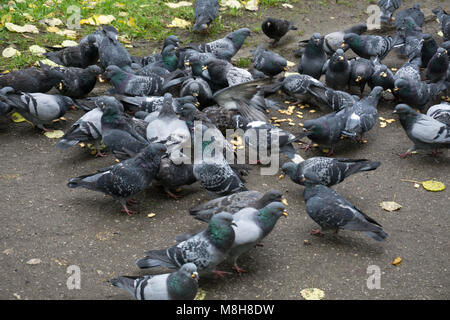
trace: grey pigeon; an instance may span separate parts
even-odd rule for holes
[[[239,51],[243,44],[245,40],[251,33],[250,29],[246,28],[241,28],[241,29],[234,31],[230,33],[225,37],[211,42],[191,47],[199,52],[208,53],[213,53],[217,58],[226,60],[230,61],[233,56]]]
[[[418,150],[432,151],[431,155],[436,156],[439,152],[439,148],[450,148],[450,126],[431,117],[430,116],[418,113],[409,106],[405,104],[399,104],[394,108],[394,113],[399,115],[401,125],[412,142],[413,140],[414,146],[405,152],[399,155],[403,159],[413,151]]]
[[[396,14],[394,22],[396,29],[400,27],[403,22],[405,18],[410,17],[414,20],[415,24],[419,26],[419,27],[423,27],[425,19],[424,13],[421,11],[419,2],[418,4],[417,2],[412,8],[408,8],[400,11]]]
[[[253,78],[247,70],[233,66],[232,64],[224,60],[218,59],[212,59],[204,66],[202,76],[213,84],[219,88],[223,88],[235,85],[246,82],[249,82],[253,80]]]
[[[378,0],[378,6],[380,7],[381,11],[380,18],[383,23],[388,23],[390,20],[394,12],[401,6],[402,0]]]
[[[414,108],[424,111],[429,104],[443,91],[446,90],[446,86],[444,82],[434,83],[428,83],[421,81],[408,80],[403,78],[396,80],[394,84],[395,86],[393,91],[394,95],[400,99],[400,100]]]
[[[278,220],[282,216],[288,216],[285,206],[279,202],[273,202],[261,209],[249,208],[245,208],[237,212],[233,215],[236,226],[233,226],[235,234],[235,239],[232,247],[229,253],[229,257],[233,264],[233,267],[239,274],[247,271],[239,267],[236,260],[244,253],[248,251],[254,247],[269,234],[270,234]]]
[[[431,34],[423,34],[423,43],[421,53],[422,64],[420,65],[424,68],[426,68],[429,62],[436,52],[439,47],[435,40]]]
[[[239,114],[238,109],[228,109],[224,107],[221,107],[217,105],[213,105],[202,110],[202,111],[206,116],[222,133],[222,134],[226,134],[226,130],[233,127],[234,123],[232,117]]]
[[[432,11],[437,17],[440,24],[443,35],[443,41],[446,42],[446,41],[450,41],[450,15],[444,10],[440,7],[433,9]]]
[[[123,211],[129,215],[135,212],[127,208],[127,202],[130,204],[131,197],[147,188],[159,170],[161,156],[166,152],[165,146],[160,144],[152,144],[134,157],[109,167],[100,170],[96,173],[75,178],[70,179],[68,183],[68,188],[78,188],[80,187],[95,191],[101,192],[109,195],[119,200],[123,207]]]
[[[346,58],[343,49],[338,49],[332,56],[324,65],[323,68],[322,73],[325,73],[325,82],[327,86],[333,89],[342,91],[346,89],[350,80],[351,66],[350,62]]]
[[[10,89],[3,90],[0,93],[0,101],[15,109],[19,113],[26,119],[31,122],[39,128],[45,131],[52,131],[44,126],[53,122],[51,121],[58,119],[63,116],[69,108],[75,105],[73,100],[71,98],[59,95],[51,95],[40,93],[26,93],[15,90],[9,87],[6,87]]]
[[[359,94],[362,95],[365,87],[367,83],[372,76],[374,72],[374,68],[373,63],[369,60],[362,58],[351,61],[351,68],[349,86],[350,88],[355,87],[359,87]]]
[[[0,75],[0,88],[5,87],[11,87],[18,91],[30,93],[37,93],[35,92],[45,93],[49,91],[64,78],[63,74],[59,71],[48,67],[47,65],[40,63],[40,69],[32,67],[9,72],[5,74]]]
[[[116,66],[126,71],[130,71],[132,62],[131,56],[130,55],[123,45],[118,39],[117,33],[112,32],[104,29],[100,32],[103,32],[103,36],[101,41],[98,45],[98,50],[100,61],[101,66],[106,69],[110,66]]]
[[[56,87],[62,95],[68,96],[72,98],[81,98],[85,96],[91,92],[94,88],[97,82],[97,78],[102,72],[100,68],[96,65],[92,65],[84,69],[72,67],[65,69],[60,69],[64,77]]]
[[[87,41],[83,42],[76,46],[68,47],[55,52],[50,52],[44,53],[44,56],[57,64],[68,67],[86,68],[91,65],[95,65],[99,59],[99,51],[98,46],[97,39],[94,35],[90,35],[87,37]]]
[[[362,159],[331,158],[325,157],[312,157],[298,164],[291,162],[283,163],[282,170],[283,174],[288,175],[293,182],[301,185],[305,185],[305,177],[306,175],[315,182],[329,187],[337,184],[341,182],[350,175],[360,172],[371,171],[377,169],[381,163]]]
[[[325,35],[324,40],[323,47],[325,51],[328,55],[332,55],[341,47],[345,52],[350,47],[346,46],[343,49],[341,46],[344,41],[344,36],[349,33],[354,33],[360,35],[367,31],[367,24],[360,23],[342,31],[333,32]]]
[[[377,105],[382,95],[383,89],[379,86],[374,88],[370,94],[359,101],[352,107],[340,112],[346,112],[348,118],[346,123],[345,128],[341,133],[345,136],[355,138],[361,141],[364,133],[372,129],[376,122],[378,117]]]
[[[274,40],[272,45],[276,45],[284,35],[285,35],[291,30],[297,30],[292,21],[291,21],[269,17],[262,22],[261,28],[264,34],[269,38]]]
[[[428,64],[426,72],[426,78],[431,81],[435,83],[446,79],[447,75],[447,71],[449,67],[449,57],[447,53],[447,50],[443,48],[439,48],[436,53],[431,59]]]
[[[132,97],[120,95],[115,94],[115,97],[123,103],[127,110],[134,111],[144,111],[149,113],[161,110],[163,106],[164,102],[164,97],[158,96],[153,96],[145,97],[147,96],[137,97]],[[173,98],[173,107],[176,111],[178,107],[183,105],[187,103],[191,103],[197,106],[200,106],[196,98],[192,96],[187,96],[179,98]]]
[[[335,191],[330,188],[320,184],[316,185],[307,184],[303,194],[306,206],[306,210],[309,216],[320,226],[322,231],[333,231],[337,233],[340,229],[346,230],[359,231],[377,241],[382,241],[386,239],[388,235],[383,229],[381,225],[361,211],[348,201],[341,196]],[[313,230],[312,234],[320,234],[321,230]]]
[[[148,275],[141,277],[120,276],[110,280],[110,283],[115,286],[126,290],[131,296],[137,300],[193,300],[197,294],[199,278],[196,265],[192,263],[186,263],[177,271],[172,273],[156,275]]]
[[[176,164],[168,158],[162,158],[161,161],[160,168],[158,173],[156,179],[163,187],[166,193],[171,197],[175,199],[179,199],[181,197],[176,195],[177,189],[185,185],[191,185],[197,181],[193,173],[193,165],[186,163]]]
[[[446,102],[437,105],[435,105],[429,108],[426,115],[431,117],[432,118],[450,126],[450,104]]]
[[[254,68],[262,72],[268,76],[273,77],[284,71],[288,71],[287,64],[287,60],[278,54],[274,52],[267,50],[263,49],[262,46],[258,46],[257,50],[253,52],[253,57],[252,61],[253,61]]]
[[[358,55],[363,58],[369,59],[373,61],[375,60],[382,61],[392,49],[394,44],[393,38],[389,36],[365,35],[358,35],[354,33],[349,33],[344,36],[344,42],[342,46],[349,45],[352,50]]]
[[[385,90],[391,89],[390,90],[394,89],[394,75],[390,69],[385,65],[375,61],[374,66],[374,70],[368,82],[369,87],[372,89],[377,86],[380,86]]]
[[[218,14],[219,9],[219,5],[218,0],[196,0],[195,7],[195,23],[193,27],[193,31],[201,31],[207,29],[209,26],[215,19]]]
[[[327,55],[323,47],[324,39],[319,33],[315,33],[310,39],[299,62],[298,67],[298,72],[301,74],[308,75],[318,80],[321,78],[322,72],[323,67],[327,60]]]
[[[189,263],[194,263],[197,267],[198,273],[208,273],[215,272],[219,275],[223,275],[223,272],[216,270],[217,265],[225,260],[234,242],[235,234],[232,225],[235,225],[232,214],[222,212],[213,216],[210,221],[207,228],[201,232],[196,234],[190,238],[164,250],[154,250],[148,251],[146,257],[137,261],[137,266],[142,269],[158,267],[179,268],[184,264]]]
[[[204,79],[197,77],[193,78],[190,78],[184,81],[181,87],[180,92],[180,97],[190,96],[194,96],[199,102],[201,107],[204,108],[211,105],[214,102],[212,98],[213,94],[209,84]]]
[[[103,109],[106,105],[111,103],[113,104],[117,104],[119,107],[120,111],[124,112],[124,108],[121,102],[120,102],[115,98],[111,96],[103,95],[102,96],[90,97],[75,100],[76,104],[77,107],[87,112],[91,110],[96,108],[100,108]]]
[[[413,18],[408,16],[404,18],[402,22],[396,29],[396,33],[394,37],[394,45],[397,49],[398,54],[401,56],[409,55],[410,48],[407,47],[412,45],[408,44],[406,40],[410,37],[409,42],[413,43],[422,39],[423,35],[421,26],[417,25]]]
[[[314,96],[314,105],[318,106],[321,110],[325,112],[338,111],[354,105],[358,100],[359,102],[359,97],[350,94],[344,91],[334,90],[323,85],[312,84],[307,90]]]
[[[221,197],[214,199],[202,204],[189,209],[189,213],[197,220],[205,222],[209,222],[212,216],[217,213],[224,211],[233,214],[245,208],[249,208],[261,209],[272,202],[282,202],[286,204],[286,200],[284,200],[283,195],[279,190],[271,190],[265,193],[257,191],[244,191]]]

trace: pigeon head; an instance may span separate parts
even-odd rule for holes
[[[98,66],[96,65],[92,65],[87,68],[87,69],[90,74],[95,75],[100,75],[102,73],[102,69]]]
[[[199,83],[195,81],[191,81],[188,85],[188,90],[191,95],[197,98],[199,97],[201,89]]]
[[[90,34],[87,39],[89,46],[98,47],[97,37],[93,34]]]
[[[314,33],[310,39],[308,43],[314,46],[312,47],[321,48],[323,47],[324,37],[322,37],[320,33]]]
[[[189,121],[191,121],[194,119],[194,115],[197,110],[197,109],[194,105],[190,103],[185,103],[187,104],[179,105],[177,108],[177,112],[182,115],[181,116],[185,118]]]
[[[324,132],[324,130],[320,123],[317,122],[313,120],[308,120],[304,122],[304,126],[303,128],[304,132],[306,132],[308,136],[319,136],[323,134]]]
[[[203,68],[204,66],[202,62],[196,57],[190,57],[185,63],[186,66],[190,67],[194,76],[201,76],[203,72]]]
[[[187,263],[180,267],[179,272],[195,280],[196,281],[198,281],[199,277],[197,270],[197,266],[193,263]]]
[[[149,146],[150,153],[157,155],[162,155],[166,153],[167,151],[167,149],[165,145],[160,143],[154,143]]]
[[[236,115],[232,117],[232,119],[233,123],[236,129],[245,129],[247,126],[249,122],[247,119],[240,115]]]
[[[288,215],[285,205],[280,202],[273,202],[258,211],[258,218],[261,224],[261,226],[265,235],[272,231],[273,228],[280,217],[283,216],[287,217]]]
[[[297,170],[298,166],[298,165],[293,162],[287,162],[283,164],[281,169],[284,175],[287,175],[292,178],[293,177],[295,177],[295,174]]]
[[[251,30],[247,28],[244,28],[237,30],[227,35],[227,38],[231,40],[233,43],[235,48],[241,48],[242,45],[247,37],[250,36],[251,32]]]
[[[401,117],[405,117],[409,115],[417,115],[417,112],[409,106],[405,104],[398,104],[395,108],[393,112],[394,114],[398,114]]]
[[[349,33],[344,36],[344,42],[342,45],[344,48],[345,44],[347,44],[354,48],[361,48],[362,44],[362,40],[360,36],[357,34],[353,33]]]
[[[448,54],[447,50],[441,47],[437,49],[436,56],[439,57],[445,57],[443,58],[447,57],[447,52]]]
[[[104,106],[102,118],[101,117],[102,124],[110,124],[115,123],[119,120],[120,116],[122,113],[118,107],[117,104],[108,104]]]
[[[162,54],[162,59],[164,64],[168,69],[170,71],[174,71],[177,69],[178,63],[177,49],[174,45],[170,44],[163,49]]]
[[[397,79],[394,83],[394,93],[397,93],[402,95],[407,96],[410,94],[411,90],[411,88],[407,80],[403,79]]]
[[[159,118],[167,116],[172,116],[175,114],[173,106],[173,98],[172,94],[168,93],[165,93],[163,99],[163,104],[161,109],[160,110]]]
[[[177,36],[175,35],[171,35],[167,37],[166,38],[164,41],[163,47],[167,47],[168,45],[172,45],[176,47],[179,47],[179,44],[180,42]]]
[[[339,68],[339,66],[346,67],[347,63],[347,61],[344,52],[340,47],[339,49],[337,49],[335,53],[334,53],[330,62],[330,65],[334,66]]]
[[[221,212],[214,215],[211,219],[208,225],[207,232],[211,241],[219,248],[226,251],[231,248],[234,241],[235,236],[234,229],[231,227],[236,225],[231,214],[226,212]]]
[[[176,300],[193,300],[197,294],[198,286],[198,279],[197,266],[193,263],[187,263],[182,266],[179,270],[173,273],[168,276],[167,281],[168,292],[171,299]]]
[[[126,73],[121,69],[117,66],[113,65],[111,65],[107,67],[105,71],[104,76],[107,80],[114,81],[112,82],[118,83],[126,79]]]
[[[372,98],[378,101],[378,100],[381,96],[383,92],[383,88],[381,86],[378,86],[374,87],[369,95]]]
[[[273,202],[280,202],[284,204],[285,205],[287,205],[287,202],[283,196],[283,194],[278,190],[271,190],[267,192],[263,195],[263,196],[258,202],[260,206],[260,207],[264,207]]]

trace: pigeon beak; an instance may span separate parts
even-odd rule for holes
[[[208,67],[207,66],[203,66],[202,69],[204,71],[208,69]]]
[[[345,58],[342,56],[340,56],[339,59],[339,61],[344,61]]]
[[[58,86],[58,89],[61,90],[63,89],[63,84],[61,81]]]
[[[198,280],[199,278],[199,276],[197,272],[193,272],[191,276],[192,276],[193,279]]]
[[[362,78],[361,76],[358,76],[356,80],[354,81],[358,83],[359,82],[363,79]]]
[[[399,91],[399,88],[397,87],[395,87],[393,91],[395,92]]]
[[[282,174],[278,177],[278,180],[282,180],[285,176],[286,175]]]
[[[199,101],[198,103],[197,101],[194,105],[195,107],[199,107],[200,105]]]
[[[188,61],[187,61],[184,63],[186,64],[184,65],[189,67],[190,66],[190,62]]]
[[[197,98],[199,95],[198,93],[193,93],[193,96]]]
[[[237,227],[237,225],[234,220],[231,222],[231,225]]]
[[[287,72],[289,70],[288,67],[284,67],[283,70]]]
[[[386,78],[387,77],[387,73],[383,72],[382,74],[381,72],[381,77]]]
[[[287,202],[286,198],[282,198],[281,202],[286,206],[288,206],[288,202]]]
[[[97,78],[100,83],[106,82],[105,81],[105,79],[101,76],[103,75],[98,75]]]
[[[286,210],[284,210],[283,213],[284,216],[287,217],[288,217],[288,214]]]
[[[343,42],[341,45],[341,48],[345,48],[346,46],[345,42],[344,44]]]

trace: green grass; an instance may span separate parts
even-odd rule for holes
[[[67,38],[46,31],[46,26],[39,23],[42,19],[51,18],[59,18],[66,24],[73,14],[69,9],[72,5],[80,9],[80,19],[87,19],[95,15],[113,15],[116,19],[110,24],[118,29],[119,33],[131,41],[160,41],[169,35],[182,33],[184,42],[189,43],[191,29],[183,30],[176,28],[166,28],[169,23],[176,17],[192,22],[194,18],[194,7],[181,7],[173,10],[164,4],[169,1],[157,0],[93,0],[26,0],[22,2],[11,1],[0,4],[0,54],[7,46],[12,46],[21,52],[21,56],[13,58],[0,58],[0,71],[16,69],[31,65],[41,58],[33,55],[28,50],[29,46],[36,44],[42,46],[51,46],[59,44]],[[210,27],[208,36],[212,38],[218,34],[238,28],[240,22],[246,15],[253,14],[243,9],[229,9],[225,11],[220,11],[219,15]],[[10,32],[3,26],[7,21],[18,25],[31,24],[37,26],[40,31],[40,34],[18,33]],[[80,29],[76,29],[78,35],[75,40],[79,40],[84,36],[96,30],[98,26],[82,24]],[[288,2],[293,3],[300,0],[261,0],[261,13],[264,8]],[[28,19],[23,14],[33,17],[33,22]],[[67,29],[66,25],[58,27],[63,30]],[[170,2],[177,2],[180,0],[170,0]],[[194,4],[196,0],[189,0]]]

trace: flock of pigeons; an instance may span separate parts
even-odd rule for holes
[[[287,61],[276,53],[259,47],[253,50],[253,68],[248,70],[234,66],[230,62],[251,32],[248,28],[239,29],[220,39],[207,43],[182,47],[177,37],[172,35],[165,39],[161,53],[143,57],[131,56],[118,39],[117,30],[110,26],[104,26],[81,40],[78,46],[46,53],[47,58],[64,67],[26,68],[0,76],[0,116],[14,110],[42,130],[49,131],[48,124],[64,115],[69,108],[74,107],[87,111],[56,144],[58,148],[65,149],[80,143],[94,143],[97,149],[97,156],[103,156],[100,140],[120,162],[91,174],[69,179],[68,188],[84,188],[105,193],[119,200],[125,213],[132,214],[133,196],[155,183],[162,185],[169,196],[176,198],[179,187],[197,182],[211,195],[212,200],[190,209],[190,215],[208,224],[202,232],[177,236],[177,245],[163,250],[152,250],[136,263],[141,268],[166,267],[179,270],[172,273],[139,277],[120,277],[111,280],[112,285],[126,289],[136,299],[193,299],[197,292],[199,274],[214,273],[222,277],[226,272],[216,270],[219,264],[230,258],[237,273],[246,272],[236,263],[239,256],[256,246],[272,231],[280,217],[286,216],[286,201],[280,191],[274,190],[264,193],[246,190],[243,177],[250,167],[227,161],[229,155],[236,156],[237,147],[224,138],[225,129],[243,129],[244,142],[257,149],[262,141],[252,145],[247,133],[251,130],[267,132],[267,146],[271,146],[272,139],[278,139],[278,150],[292,160],[282,165],[282,172],[290,177],[293,182],[305,187],[303,194],[307,213],[320,227],[314,234],[342,229],[360,231],[379,242],[387,238],[382,226],[330,188],[355,173],[377,169],[381,162],[315,156],[304,161],[292,144],[306,137],[313,143],[329,148],[331,157],[334,145],[346,136],[357,141],[376,124],[377,106],[384,90],[389,90],[401,103],[394,110],[407,134],[414,144],[402,157],[417,149],[432,150],[435,157],[439,148],[450,148],[450,104],[444,103],[429,108],[426,115],[416,111],[425,112],[435,99],[445,94],[449,87],[450,17],[441,8],[434,11],[441,24],[445,42],[439,47],[431,35],[422,33],[424,15],[417,5],[397,13],[395,21],[396,36],[363,35],[368,28],[362,24],[323,36],[317,33],[307,42],[298,65],[299,74],[273,79],[287,69]],[[266,118],[269,111],[285,108],[267,97],[281,92],[301,103],[318,107],[328,114],[314,120],[305,120],[303,133],[295,135],[281,129]],[[205,136],[212,132],[212,138],[201,142],[202,155],[218,142],[223,146],[223,154],[215,154],[215,162],[202,157],[192,162],[185,153],[186,146],[192,146],[194,134]],[[206,29],[218,13],[217,1],[197,0],[195,30]],[[262,23],[262,31],[274,41],[273,46],[288,32],[296,29],[291,21],[269,18]],[[380,61],[394,48],[408,61],[394,74]],[[380,1],[383,20],[388,23],[401,1]],[[106,95],[86,98],[98,81],[108,80],[113,86]],[[344,53],[350,47],[359,57],[349,62]],[[54,87],[60,91],[61,95],[45,94]],[[426,68],[426,81],[421,80],[421,68]],[[366,84],[371,88],[371,94],[363,96]],[[358,96],[347,93],[356,87]],[[325,84],[319,80],[325,74]]]

